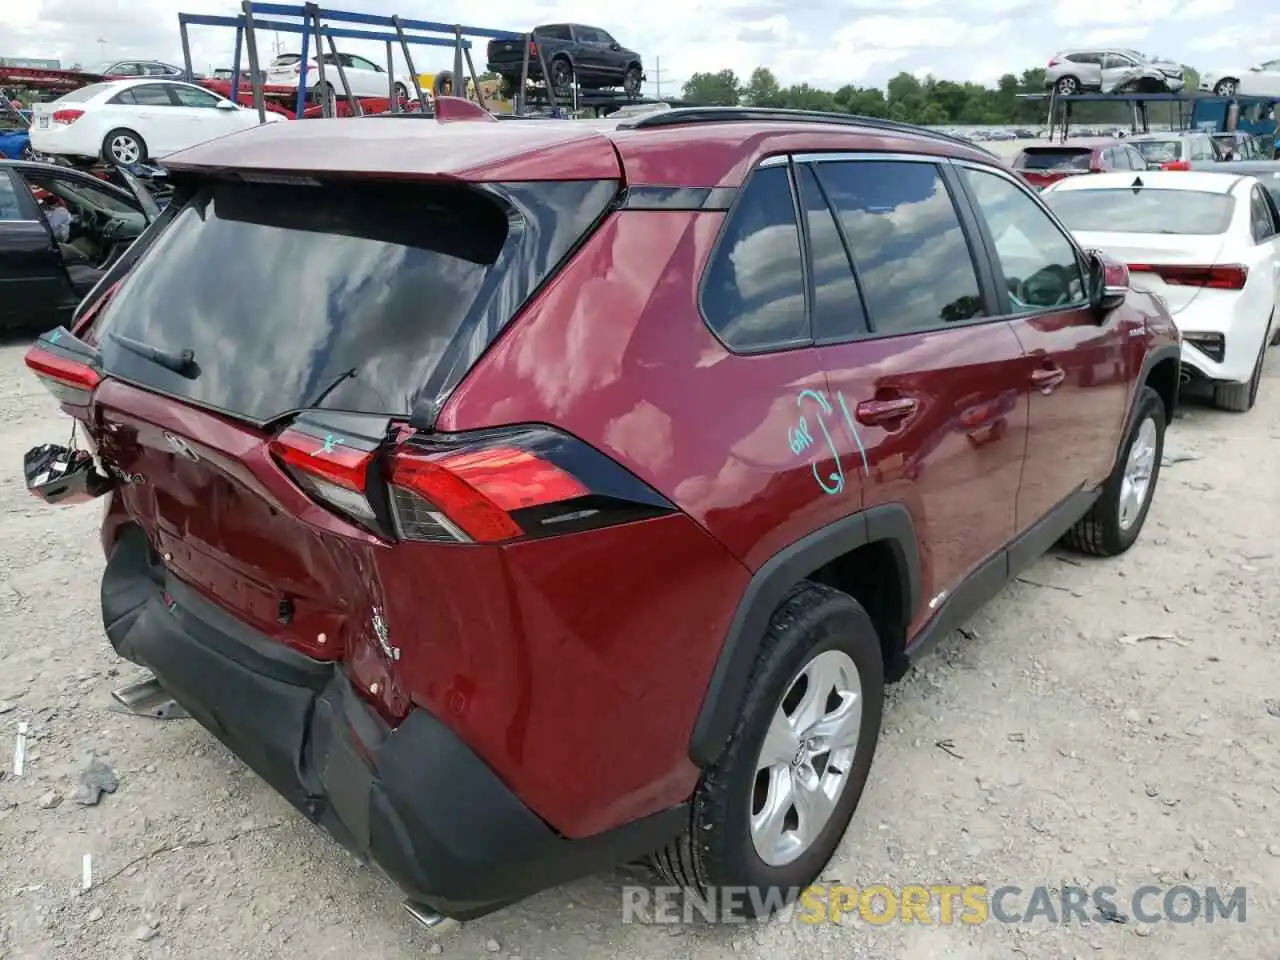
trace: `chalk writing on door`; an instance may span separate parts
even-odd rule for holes
[[[846,482],[845,471],[838,449],[832,439],[826,419],[834,414],[833,405],[824,392],[811,389],[800,391],[796,399],[797,407],[809,413],[801,415],[795,425],[788,429],[787,439],[790,450],[796,456],[809,455],[813,475],[820,489],[827,495],[837,495],[844,491]],[[863,476],[869,475],[868,457],[843,395],[837,392],[836,396],[844,422],[859,452]],[[825,451],[820,447],[815,451],[814,425],[825,444]],[[819,464],[831,459],[834,471],[824,474]]]

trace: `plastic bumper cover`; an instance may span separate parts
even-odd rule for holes
[[[393,732],[359,699],[341,669],[333,664],[310,659],[250,629],[158,567],[141,531],[129,526],[111,551],[102,585],[103,625],[119,655],[151,670],[168,693],[301,812],[365,862],[380,868],[413,900],[460,921],[473,918],[551,886],[606,869],[659,848],[680,830],[689,814],[683,805],[592,838],[569,840],[558,835],[511,792],[476,754],[428,712],[416,710]]]

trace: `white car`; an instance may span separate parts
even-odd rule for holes
[[[385,68],[363,57],[339,52],[338,57],[352,94],[357,97],[388,97],[390,88],[388,75]],[[301,56],[297,54],[285,54],[275,58],[267,71],[266,84],[273,86],[288,86],[296,90],[301,72]],[[336,98],[340,98],[345,95],[333,54],[325,53],[323,58],[325,70],[325,84]],[[307,69],[306,89],[313,99],[316,94],[320,82],[318,57],[312,54]],[[396,78],[395,87],[398,96],[406,99],[413,96],[413,81],[403,78]]]
[[[1200,76],[1200,89],[1218,96],[1228,97],[1237,95],[1252,96],[1273,96],[1280,97],[1280,60],[1271,60],[1245,68],[1233,67],[1205,73]]]
[[[117,164],[129,165],[159,158],[208,140],[252,127],[259,122],[256,111],[241,106],[202,87],[183,82],[148,78],[91,84],[71,92],[52,102],[33,104],[30,134],[31,147],[35,152],[74,158],[102,158]],[[281,115],[267,113],[267,122],[282,121]]]
[[[1133,286],[1147,289],[1163,298],[1183,337],[1183,373],[1211,387],[1216,406],[1241,413],[1254,407],[1266,349],[1280,323],[1280,209],[1255,177],[1219,172],[1148,171],[1104,174],[1060,180],[1040,193],[1044,201],[1085,248],[1097,248],[1129,265]]]

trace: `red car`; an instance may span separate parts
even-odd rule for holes
[[[27,455],[28,486],[51,502],[105,495],[103,614],[108,639],[315,823],[398,882],[419,917],[475,917],[549,886],[650,853],[669,879],[694,888],[749,887],[740,909],[759,914],[815,879],[845,833],[867,779],[880,728],[884,685],[1059,539],[1098,556],[1121,554],[1136,540],[1150,506],[1179,378],[1179,338],[1158,299],[1129,288],[1126,268],[1082,250],[1028,187],[992,156],[958,139],[887,121],[771,110],[678,109],[615,124],[506,120],[442,99],[436,120],[383,118],[367,138],[330,123],[269,125],[197,146],[166,161],[177,191],[163,227],[149,232],[71,326],[43,336],[26,361],[92,438],[93,454],[41,447]]]
[[[1073,138],[1068,141],[1024,148],[1014,159],[1013,167],[1029,183],[1038,190],[1069,176],[1127,170],[1148,170],[1147,161],[1139,151],[1121,138]]]

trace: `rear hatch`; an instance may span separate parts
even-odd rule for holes
[[[99,351],[102,382],[95,387],[91,431],[101,458],[116,476],[146,478],[119,488],[125,506],[169,571],[242,621],[315,657],[351,659],[364,651],[399,658],[386,644],[387,626],[405,610],[387,597],[378,565],[396,539],[447,540],[460,528],[413,493],[459,476],[438,466],[445,461],[420,444],[391,466],[405,477],[399,499],[380,487],[380,455],[410,435],[429,440],[435,403],[451,389],[523,303],[595,223],[616,194],[617,181],[490,184],[483,190],[456,183],[251,183],[215,179],[197,181],[171,221],[75,339]],[[485,520],[501,525],[505,517],[482,517],[457,539],[483,540]],[[405,710],[389,681],[382,685],[389,715]]]
[[[1056,145],[1025,148],[1016,159],[1013,166],[1027,182],[1040,189],[1071,176],[1090,173],[1094,148],[1086,146],[1073,146],[1069,144]]]
[[[1233,296],[1243,287],[1247,275],[1239,264],[1219,262],[1236,202],[1231,194],[1179,189],[1127,188],[1085,189],[1056,189],[1043,194],[1044,200],[1085,248],[1096,248],[1129,265],[1134,285],[1161,295],[1174,317],[1202,297]]]

